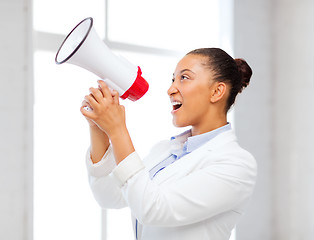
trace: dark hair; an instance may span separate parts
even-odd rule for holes
[[[192,54],[207,57],[208,61],[206,61],[205,66],[211,69],[214,73],[215,81],[223,82],[231,86],[229,97],[227,100],[226,109],[226,113],[234,103],[236,98],[237,94],[242,92],[242,90],[248,86],[252,75],[252,70],[248,64],[244,59],[234,59],[224,51],[219,48],[201,48],[192,51],[187,54],[188,55]]]

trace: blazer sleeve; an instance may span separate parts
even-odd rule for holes
[[[151,180],[147,171],[140,164],[141,160],[135,152],[131,154],[113,170],[113,174],[118,181],[124,198],[132,213],[138,220],[141,224],[166,227],[173,227],[191,224],[207,219],[224,212],[235,209],[246,201],[251,196],[255,182],[256,172],[256,166],[254,158],[249,154],[246,153],[221,157],[210,164],[170,183],[158,185]],[[138,166],[137,172],[134,168],[129,173],[128,165]]]
[[[127,206],[120,187],[116,179],[112,174],[112,170],[116,167],[116,164],[111,145],[108,149],[100,162],[94,164],[91,159],[90,154],[90,150],[88,149],[86,157],[86,163],[88,175],[89,184],[95,199],[102,208],[110,208],[115,209],[122,208]]]

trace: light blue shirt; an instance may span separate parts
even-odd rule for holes
[[[202,145],[207,142],[211,140],[220,134],[226,131],[231,130],[231,124],[227,122],[227,124],[219,128],[206,133],[194,136],[191,135],[191,130],[188,130],[177,136],[171,137],[171,148],[170,150],[171,156],[162,161],[154,167],[149,171],[150,178],[153,179],[156,175],[159,172],[165,168],[169,165],[186,155],[195,150]]]

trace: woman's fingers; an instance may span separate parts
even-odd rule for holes
[[[109,113],[117,111],[117,107],[121,106],[119,103],[119,93],[115,90],[110,90],[106,84],[102,81],[98,81],[99,85],[99,88],[95,88],[91,87],[89,90],[90,94],[85,96],[83,103],[82,101],[81,111],[85,117],[87,117],[93,120],[94,121],[98,121],[97,119],[103,118],[103,114],[110,115]]]
[[[93,95],[94,94],[88,94],[90,95],[86,95],[84,98],[84,102],[85,100],[90,106],[94,106],[98,103],[96,99]]]
[[[92,108],[87,104],[82,104],[82,106],[80,108],[81,113],[85,116],[85,117],[90,118],[92,114]]]
[[[112,98],[112,94],[111,94],[110,90],[105,82],[101,80],[98,81],[99,87],[103,95],[103,98],[107,99],[111,99]]]
[[[93,109],[89,103],[85,100],[84,100],[81,105],[81,109],[86,109],[84,110],[92,111]]]
[[[95,100],[96,102],[101,103],[103,102],[104,98],[102,91],[100,89],[91,87],[89,90],[91,94],[91,95]]]
[[[115,90],[113,90],[112,93],[113,100],[115,104],[119,105],[119,93]]]
[[[96,106],[97,102],[96,101],[92,95],[88,95],[86,96],[85,96],[80,108],[81,113],[85,116],[91,117],[91,115],[93,111],[93,106]]]

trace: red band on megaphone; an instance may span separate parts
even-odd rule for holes
[[[122,99],[126,99],[127,98],[133,101],[135,101],[139,99],[148,91],[149,85],[145,79],[141,76],[142,73],[140,68],[138,65],[138,70],[136,79],[132,85],[121,97]]]

